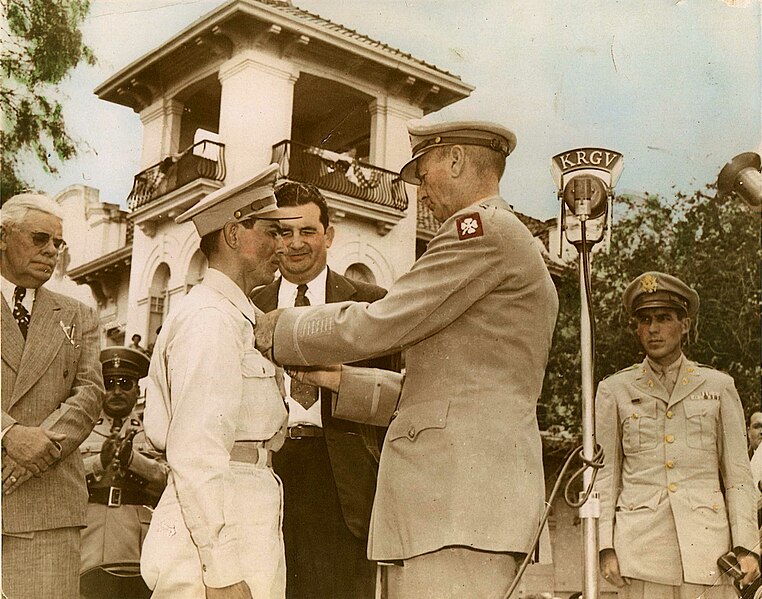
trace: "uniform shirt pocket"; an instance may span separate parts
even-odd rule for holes
[[[712,450],[716,447],[717,435],[717,423],[719,415],[719,402],[715,400],[697,399],[684,399],[683,404],[685,414],[687,446],[695,449]]]
[[[399,414],[392,421],[387,433],[387,438],[392,442],[405,438],[413,443],[423,431],[433,429],[446,429],[447,418],[449,407],[449,400],[446,401],[433,401],[416,404],[399,410]]]
[[[657,410],[656,399],[643,398],[636,403],[631,403],[621,410],[620,415],[622,423],[622,443],[624,454],[628,455],[655,448],[658,442]]]
[[[245,351],[241,364],[241,369],[243,381],[241,402],[236,435],[236,440],[266,440],[272,437],[279,429],[286,415],[285,405],[276,381],[276,370],[274,364],[262,356],[257,350]]]

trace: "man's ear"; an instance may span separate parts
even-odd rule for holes
[[[235,222],[229,222],[225,224],[222,231],[225,243],[230,247],[235,249],[239,243],[239,237],[240,227],[239,223]]]
[[[460,145],[454,145],[450,147],[448,167],[449,167],[450,173],[453,177],[459,177],[464,171],[466,155],[465,148]]]
[[[335,230],[333,226],[329,225],[325,232],[325,242],[326,248],[330,248],[334,239],[335,234]]]
[[[685,336],[689,333],[691,325],[691,318],[686,316],[686,317],[681,320],[681,332],[683,336]]]

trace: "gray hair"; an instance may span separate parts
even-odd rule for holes
[[[51,215],[63,221],[63,213],[59,205],[47,195],[32,193],[22,193],[9,198],[0,209],[0,223],[8,225],[18,225],[24,222],[30,210],[34,210]]]

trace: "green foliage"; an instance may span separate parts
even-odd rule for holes
[[[596,249],[592,261],[593,306],[595,318],[595,382],[644,358],[621,302],[622,293],[629,282],[645,271],[656,270],[675,275],[696,289],[701,301],[699,316],[693,324],[689,342],[683,349],[689,358],[727,372],[733,376],[748,415],[760,406],[760,270],[760,217],[735,198],[720,200],[702,190],[690,196],[679,193],[671,201],[655,196],[617,198],[610,249]],[[577,435],[581,429],[579,334],[580,307],[577,264],[558,281],[560,305],[559,316],[539,410],[541,426],[561,425]]]
[[[74,67],[82,61],[92,65],[95,61],[92,51],[83,43],[80,27],[89,10],[89,0],[0,0],[5,16],[2,31],[3,54],[0,58],[2,81],[0,88],[0,108],[3,114],[3,125],[0,134],[2,161],[0,176],[0,197],[7,198],[28,185],[18,173],[24,153],[32,153],[48,172],[58,172],[51,160],[53,151],[62,162],[76,155],[75,143],[66,130],[60,102],[55,98],[57,91],[54,86],[61,82]]]

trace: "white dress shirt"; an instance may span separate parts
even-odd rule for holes
[[[289,426],[305,424],[322,427],[321,408],[321,402],[320,397],[308,410],[291,397],[291,378],[286,374],[284,378],[289,408]],[[322,305],[326,303],[327,266],[311,281],[307,285],[306,297],[310,300],[310,305]],[[293,307],[297,294],[297,285],[281,277],[277,303],[277,308]]]
[[[11,309],[12,311],[14,307],[14,293],[17,286],[0,275],[0,288],[3,297]],[[36,288],[27,288],[26,294],[21,302],[31,316],[36,292]]]

